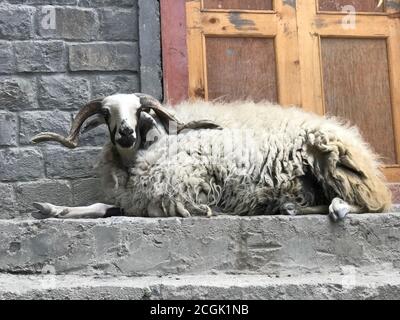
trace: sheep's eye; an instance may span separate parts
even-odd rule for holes
[[[104,119],[108,119],[110,116],[110,110],[105,108],[103,109],[102,110],[102,115],[106,118]]]

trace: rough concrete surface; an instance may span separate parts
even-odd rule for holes
[[[186,299],[216,299],[220,300],[239,299],[247,300],[252,299],[272,299],[276,300],[289,299],[400,299],[400,273],[396,273],[380,273],[367,275],[357,272],[354,278],[341,274],[305,275],[298,277],[286,277],[278,278],[259,275],[229,275],[166,277],[87,277],[70,275],[66,276],[32,276],[0,275],[0,299]]]
[[[0,272],[5,273],[35,274],[48,270],[58,274],[103,274],[135,276],[146,275],[235,273],[278,275],[294,275],[327,272],[343,272],[343,268],[362,267],[371,271],[398,268],[400,264],[400,214],[367,214],[365,215],[352,215],[343,222],[334,224],[325,216],[288,217],[284,216],[250,217],[230,217],[177,219],[116,218],[95,220],[52,220],[0,221]]]

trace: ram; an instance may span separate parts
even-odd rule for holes
[[[378,157],[362,138],[358,130],[333,118],[328,118],[305,112],[295,107],[285,108],[266,102],[257,103],[249,102],[220,103],[199,101],[182,103],[174,109],[162,106],[155,98],[142,94],[116,95],[90,102],[82,108],[74,120],[70,133],[66,138],[54,133],[42,133],[33,138],[33,142],[57,141],[67,147],[74,148],[78,146],[80,131],[87,132],[100,124],[108,125],[111,141],[104,146],[98,167],[107,204],[96,204],[86,207],[62,207],[47,203],[34,203],[41,217],[75,218],[106,217],[113,215],[144,216],[155,217],[227,214],[235,215],[302,214],[328,214],[335,221],[342,219],[349,213],[371,212],[375,213],[387,211],[391,206],[391,196],[381,172]]]

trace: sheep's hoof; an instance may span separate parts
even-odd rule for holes
[[[351,209],[350,205],[343,200],[339,198],[334,198],[329,208],[329,216],[332,221],[336,222],[342,220],[349,214]]]
[[[39,210],[39,212],[33,213],[32,216],[37,219],[41,219],[54,218],[61,216],[69,212],[61,208],[48,203],[38,203],[36,202],[32,204],[35,208]]]
[[[44,219],[52,217],[52,205],[47,203],[38,203],[36,202],[32,204],[39,212],[35,212],[32,216],[37,219]]]
[[[280,211],[282,215],[286,215],[295,216],[299,214],[299,212],[296,205],[293,203],[290,202],[283,204],[281,208],[280,207]]]
[[[180,217],[187,218],[191,216],[190,212],[186,209],[182,203],[178,202],[176,204],[176,210]]]
[[[194,207],[194,206],[190,208],[190,210],[194,216],[200,216],[204,217],[204,216],[209,218],[213,216],[214,215],[212,210],[209,206],[201,204]]]

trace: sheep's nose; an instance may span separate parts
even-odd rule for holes
[[[119,130],[120,135],[123,136],[129,136],[133,134],[134,130],[132,128],[128,127],[121,127]]]

